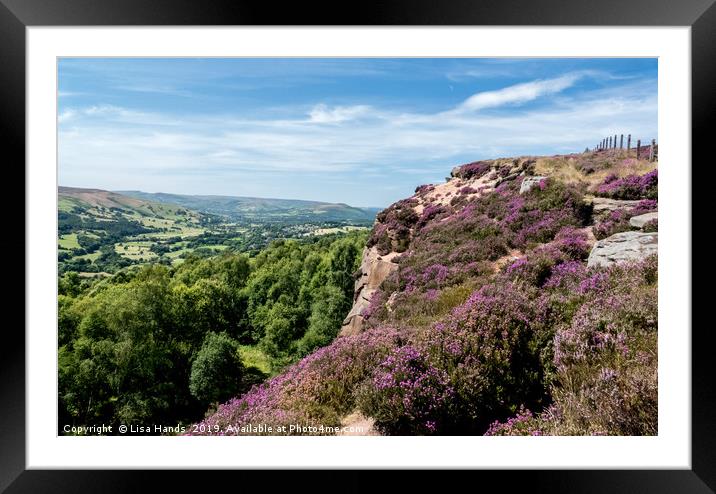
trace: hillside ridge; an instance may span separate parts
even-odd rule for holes
[[[455,166],[445,183],[418,186],[412,195],[379,212],[363,251],[361,266],[354,276],[354,301],[337,338],[267,382],[224,404],[198,425],[200,434],[224,433],[243,434],[242,429],[224,427],[256,423],[306,423],[291,434],[341,434],[332,428],[347,424],[366,424],[366,434],[607,435],[652,435],[656,433],[657,317],[658,162],[636,158],[634,151],[611,149],[564,155],[483,160]]]

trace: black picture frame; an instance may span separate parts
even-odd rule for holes
[[[288,2],[279,6],[267,1],[225,0],[0,0],[0,131],[6,168],[23,169],[18,165],[25,162],[25,29],[32,26],[301,25],[408,25],[691,26],[692,57],[692,162],[707,166],[711,159],[709,132],[716,108],[714,90],[716,83],[716,7],[713,0],[601,0],[458,0],[439,2],[427,0],[398,0],[356,4]],[[529,471],[515,472],[493,471],[461,472],[471,479],[454,479],[476,485],[498,485],[507,492],[521,485],[535,492],[714,492],[716,485],[716,427],[714,372],[711,341],[712,324],[692,325],[692,470]],[[6,324],[0,359],[0,490],[10,493],[75,492],[142,492],[159,479],[167,491],[176,485],[187,487],[197,480],[205,492],[216,479],[239,478],[234,472],[218,472],[209,476],[195,472],[101,471],[25,470],[25,339],[20,324]],[[339,481],[342,490],[359,491],[375,488],[373,474],[354,471],[338,480],[338,472],[326,472],[318,479],[313,472],[292,472],[287,479],[292,485],[312,485],[311,490],[335,490]],[[403,482],[402,491],[423,484],[423,472],[415,472]],[[267,472],[241,473],[241,482],[267,482]],[[701,308],[708,292],[692,290],[692,308]],[[25,183],[24,174],[19,173],[15,183]],[[706,182],[699,177],[695,185]],[[33,260],[25,257],[25,266]],[[16,290],[16,298],[25,291]]]

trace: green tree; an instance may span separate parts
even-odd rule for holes
[[[206,337],[192,365],[189,386],[191,394],[199,400],[206,404],[223,401],[237,393],[240,389],[244,368],[238,352],[239,348],[237,342],[224,333],[209,332]]]
[[[345,296],[341,290],[337,287],[332,285],[327,285],[320,290],[316,297],[309,320],[309,326],[307,331],[298,343],[298,350],[300,355],[306,355],[316,348],[327,345],[337,336],[346,313],[345,308]]]
[[[353,274],[359,268],[360,252],[352,238],[337,240],[331,248],[331,264],[330,262],[331,283],[340,288],[345,296],[352,300],[354,289],[354,279]]]

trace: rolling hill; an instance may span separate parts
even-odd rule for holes
[[[189,254],[202,252],[207,256],[226,249],[244,252],[260,250],[276,239],[299,238],[340,233],[372,226],[377,210],[355,208],[347,205],[308,201],[216,196],[188,196],[159,193],[153,194],[136,191],[116,192],[98,189],[60,186],[58,190],[58,257],[60,272],[76,271],[81,273],[114,272],[129,265],[155,262],[178,264]]]
[[[116,191],[126,197],[162,203],[174,204],[200,212],[224,216],[236,221],[246,220],[261,222],[285,222],[298,223],[310,221],[341,221],[371,224],[380,208],[360,208],[341,203],[331,203],[301,200],[230,196],[206,195],[187,195],[160,193],[150,193],[138,191]]]

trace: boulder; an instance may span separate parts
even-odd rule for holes
[[[645,224],[653,220],[658,220],[658,212],[651,212],[640,215],[631,217],[629,221],[631,226],[638,228],[642,228]]]
[[[520,195],[530,190],[535,186],[540,184],[539,183],[548,177],[543,176],[531,176],[523,179],[520,189]]]
[[[605,239],[597,241],[590,254],[588,260],[587,267],[598,266],[608,266],[612,264],[627,261],[641,260],[652,254],[656,254],[658,246],[658,233],[649,233],[630,231],[615,234]]]

